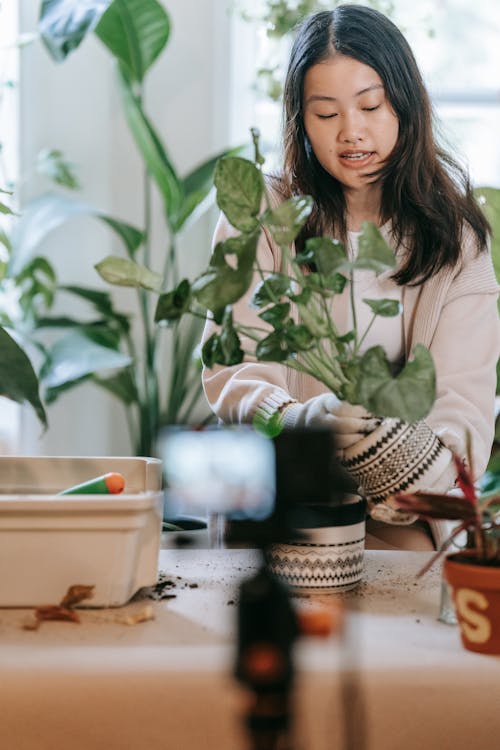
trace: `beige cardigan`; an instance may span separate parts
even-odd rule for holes
[[[437,374],[437,396],[433,409],[425,420],[445,445],[465,456],[465,431],[470,430],[472,438],[474,472],[477,478],[484,472],[490,454],[494,431],[494,402],[496,386],[496,366],[500,353],[500,326],[497,308],[498,287],[489,253],[476,253],[471,231],[465,232],[463,240],[463,260],[459,268],[446,268],[418,287],[403,287],[403,313],[404,349],[408,358],[415,344],[420,343],[429,348],[433,356]],[[251,422],[257,410],[269,414],[292,399],[302,402],[328,389],[313,378],[279,364],[255,362],[250,359],[239,365],[202,370],[206,397],[212,409],[223,423]],[[278,270],[280,265],[280,250],[264,232],[259,241],[258,254],[261,267],[270,272]],[[253,289],[260,279],[257,275],[249,293],[234,306],[234,317],[247,325],[264,325],[248,304]],[[221,214],[214,236],[214,244],[238,233]],[[207,320],[203,337],[204,341],[216,330],[212,321]],[[389,244],[394,247],[387,224],[381,230]],[[251,350],[251,342],[246,341],[243,348]]]

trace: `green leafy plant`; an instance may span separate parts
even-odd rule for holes
[[[43,425],[47,426],[46,414],[39,395],[39,383],[31,362],[24,350],[2,325],[0,325],[0,397],[7,397],[19,403],[28,402],[32,406]],[[13,216],[13,212],[9,206],[0,201],[0,214]],[[9,245],[7,236],[4,231],[0,229],[0,243],[6,251]],[[5,260],[0,260],[0,285],[7,266]],[[7,193],[0,189],[0,193]]]
[[[359,242],[358,258],[350,261],[342,244],[325,237],[309,238],[301,255],[292,255],[291,245],[311,211],[312,199],[307,196],[294,197],[273,208],[262,172],[263,159],[259,151],[258,134],[254,131],[255,163],[240,157],[227,157],[219,160],[215,174],[218,205],[240,234],[217,244],[207,269],[191,283],[186,278],[171,292],[160,295],[155,320],[173,324],[186,314],[200,316],[208,309],[221,328],[204,343],[202,356],[206,366],[239,364],[247,354],[265,362],[280,362],[288,367],[313,376],[341,398],[355,404],[361,404],[377,415],[398,417],[411,422],[424,417],[432,406],[435,396],[435,371],[430,353],[421,345],[416,346],[412,358],[398,375],[393,378],[384,350],[378,345],[360,354],[360,347],[376,316],[394,316],[401,313],[400,304],[394,300],[363,300],[372,310],[372,319],[366,331],[358,331],[354,303],[355,272],[370,269],[378,273],[394,268],[395,256],[374,224],[365,223]],[[329,312],[332,298],[343,291],[346,285],[350,286],[354,328],[341,336]],[[278,272],[268,273],[258,263],[257,244],[264,227],[272,236],[282,251],[282,265]],[[263,326],[247,326],[234,319],[232,306],[249,291],[256,272],[261,280],[254,290],[250,305],[257,310]],[[254,342],[254,350],[243,351],[242,337]],[[306,264],[315,266],[315,272],[306,271]],[[297,320],[291,311],[295,308],[298,312]]]
[[[194,352],[201,334],[201,320],[175,324],[166,332],[155,325],[153,312],[157,294],[179,281],[178,241],[182,233],[206,211],[213,201],[213,174],[219,153],[182,176],[177,172],[161,136],[146,112],[145,93],[147,74],[168,43],[172,23],[166,10],[158,0],[88,0],[83,9],[80,0],[44,0],[40,6],[39,33],[52,59],[62,63],[91,32],[99,39],[114,60],[124,117],[144,165],[143,197],[144,224],[138,228],[60,192],[42,195],[25,207],[9,239],[9,254],[5,282],[16,285],[21,314],[16,321],[8,320],[37,345],[43,362],[40,373],[45,402],[49,404],[83,382],[91,381],[120,400],[126,409],[133,449],[137,455],[151,455],[159,426],[164,423],[188,423],[201,394],[200,363]],[[131,314],[117,310],[110,292],[60,281],[50,260],[36,255],[41,241],[57,227],[77,216],[88,216],[103,222],[120,241],[122,253],[105,257],[96,266],[97,275],[113,287],[128,287],[136,293],[136,325],[132,326]],[[39,156],[37,169],[62,188],[74,190],[79,185],[71,166],[57,149],[48,149]],[[165,228],[165,246],[160,269],[153,269],[152,218],[153,192],[159,193]],[[53,315],[53,304],[65,297],[78,299],[88,310],[80,319],[72,315]]]
[[[462,496],[444,495],[425,492],[414,494],[399,494],[394,497],[396,502],[403,511],[417,514],[425,520],[434,519],[443,519],[456,521],[458,525],[420,572],[421,576],[429,569],[439,556],[447,550],[458,535],[465,531],[468,535],[468,548],[473,550],[474,560],[477,564],[500,566],[500,495],[495,492],[484,491],[480,497],[474,483],[469,436],[468,441],[468,463],[467,467],[459,456],[453,455],[457,472],[457,484],[462,492]]]

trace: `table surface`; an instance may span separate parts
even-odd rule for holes
[[[36,632],[23,629],[29,610],[0,610],[0,746],[23,750],[55,750],[68,746],[75,750],[210,748],[237,750],[246,747],[241,718],[247,695],[232,677],[238,583],[257,569],[260,555],[251,550],[170,549],[160,551],[160,580],[172,582],[163,587],[164,600],[153,589],[141,591],[125,608],[79,610],[81,623],[44,622]],[[500,658],[470,653],[461,648],[458,628],[439,623],[440,564],[418,581],[415,576],[428,557],[428,553],[366,551],[364,579],[355,591],[342,595],[349,609],[344,637],[302,638],[296,649],[296,745],[303,750],[343,749],[346,686],[350,689],[359,732],[357,750],[465,749],[484,750],[497,747],[494,737],[500,733]],[[155,619],[130,625],[127,619],[151,606]],[[308,607],[317,602],[328,603],[330,596],[295,599],[297,606]]]

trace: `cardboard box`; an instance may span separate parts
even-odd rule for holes
[[[84,602],[85,607],[122,606],[140,587],[156,584],[163,506],[163,494],[161,490],[161,461],[152,458],[50,457],[0,457],[0,607],[24,607],[58,603],[72,584],[95,585],[94,597]],[[58,495],[62,490],[109,472],[120,472],[125,478],[125,491],[118,495]]]

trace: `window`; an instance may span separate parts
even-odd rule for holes
[[[475,185],[500,186],[500,91],[497,73],[500,68],[500,21],[496,0],[425,0],[416,4],[414,0],[394,0],[393,19],[402,30],[411,45],[431,95],[447,148],[453,150],[457,158],[468,165]],[[255,89],[256,71],[260,68],[283,68],[289,49],[289,40],[276,41],[268,36],[262,23],[237,21],[234,32],[239,35],[234,44],[235,75],[244,70],[239,87],[234,87],[233,120],[237,129],[232,133],[240,139],[249,140],[248,127],[253,124],[259,127],[266,152],[275,154],[280,137],[281,110],[279,104]],[[241,3],[250,17],[256,17],[266,4],[264,0]],[[253,88],[244,85],[250,69],[254,71]],[[294,6],[293,0],[289,0],[288,6]]]

